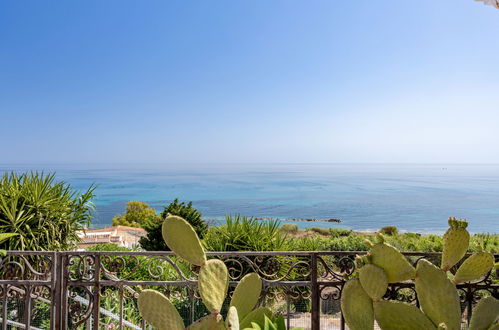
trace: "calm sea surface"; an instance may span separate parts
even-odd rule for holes
[[[194,206],[202,211],[207,219],[221,220],[224,215],[238,213],[243,215],[286,219],[295,218],[337,218],[343,220],[341,224],[320,222],[298,222],[299,227],[338,227],[362,230],[374,230],[387,225],[395,225],[400,229],[419,232],[441,232],[446,229],[448,216],[468,218],[471,232],[499,232],[499,165],[333,165],[329,164],[313,165],[300,164],[192,165],[36,165],[5,165],[0,165],[0,172],[11,171],[41,170],[56,173],[57,178],[69,182],[75,189],[84,190],[92,184],[97,184],[95,204],[97,208],[93,223],[96,228],[108,225],[115,214],[122,212],[128,200],[141,200],[160,210],[174,198],[193,202]]]

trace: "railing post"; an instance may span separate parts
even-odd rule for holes
[[[99,330],[100,312],[100,273],[101,267],[100,258],[100,254],[96,254],[95,257],[95,284],[93,292],[93,309],[92,313],[93,321],[93,329],[98,330]]]
[[[311,330],[320,330],[320,294],[318,280],[318,276],[317,253],[311,253],[311,260],[310,264],[311,270],[311,300],[312,298],[311,305]]]
[[[64,288],[63,283],[63,267],[62,254],[57,252],[53,252],[53,255],[52,290],[53,303],[51,307],[51,316],[52,320],[51,325],[51,329],[56,330],[65,329],[63,319],[63,309],[66,307],[63,303],[62,297]]]

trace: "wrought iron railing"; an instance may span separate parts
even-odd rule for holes
[[[0,262],[0,321],[3,329],[144,329],[148,327],[138,313],[136,302],[137,293],[144,288],[157,288],[170,297],[181,313],[187,324],[206,313],[196,290],[197,268],[192,268],[169,252],[26,252],[10,251]],[[347,277],[355,271],[354,256],[365,252],[293,252],[232,252],[208,253],[208,256],[220,258],[225,262],[229,270],[232,288],[246,272],[256,271],[265,281],[260,303],[271,307],[285,316],[288,327],[299,326],[309,329],[344,329],[345,325],[341,314],[339,302],[343,286]],[[498,273],[491,273],[477,283],[458,285],[462,303],[463,323],[469,322],[472,307],[483,295],[492,295],[499,298]],[[417,297],[412,283],[397,283],[390,286],[385,298],[417,303]],[[411,252],[404,254],[415,264],[421,257],[439,263],[440,253],[427,253]],[[499,253],[494,258],[499,261]]]

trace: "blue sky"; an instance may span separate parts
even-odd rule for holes
[[[5,0],[0,3],[0,163],[70,163],[257,162],[499,162],[499,11],[470,0],[295,1],[291,0],[143,1],[29,1]]]

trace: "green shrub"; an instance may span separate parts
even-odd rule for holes
[[[288,246],[287,250],[294,251],[324,251],[328,250],[330,240],[326,238],[320,237],[305,237],[301,238],[296,238],[288,240],[287,246]]]
[[[43,173],[33,172],[19,175],[15,173],[5,173],[0,181],[0,233],[14,233],[18,235],[7,239],[0,244],[0,249],[11,250],[35,250],[39,251],[56,250],[69,250],[75,247],[80,240],[77,234],[90,224],[93,207],[91,201],[94,196],[93,192],[95,187],[91,186],[86,192],[82,193],[77,192],[68,184],[63,181],[56,182],[54,174],[47,175]]]
[[[329,243],[328,250],[333,251],[365,251],[369,249],[364,242],[367,236],[360,236],[350,235],[352,236],[340,237],[335,239],[331,239]]]
[[[129,201],[126,207],[126,211],[123,215],[119,214],[112,218],[112,222],[113,226],[121,225],[126,226],[142,228],[148,225],[148,223],[153,222],[157,220],[158,216],[155,209],[150,207],[147,203],[139,201]]]
[[[313,228],[308,228],[305,230],[309,231],[314,232],[321,235],[325,236],[329,236],[330,234],[330,230],[327,228],[311,227]]]
[[[285,243],[285,236],[281,233],[279,222],[275,220],[261,221],[243,216],[237,215],[235,216],[226,216],[226,224],[221,226],[210,228],[204,238],[203,243],[205,247],[208,251],[271,251],[284,250],[286,246]]]
[[[331,236],[335,238],[340,237],[348,236],[352,234],[352,230],[347,229],[335,228],[330,228],[329,231]]]
[[[383,227],[378,231],[382,234],[390,236],[393,236],[398,234],[398,230],[396,226],[386,226],[384,227]]]
[[[294,233],[298,232],[298,226],[295,224],[283,224],[280,228],[281,231],[285,233]]]
[[[192,207],[192,202],[187,203],[181,202],[177,199],[175,200],[165,207],[161,215],[153,221],[145,223],[143,227],[147,231],[147,236],[140,239],[139,242],[142,248],[149,251],[170,251],[170,249],[163,240],[162,231],[162,225],[164,220],[168,214],[180,216],[192,225],[200,238],[201,238],[207,233],[208,226],[202,218],[202,213],[198,210]]]
[[[157,275],[156,280],[168,281],[169,280],[178,280],[178,275],[174,269],[169,263],[157,258],[151,258],[146,256],[110,255],[103,255],[105,256],[100,258],[104,268],[112,272],[119,278],[125,280],[144,281],[151,280],[151,273]],[[133,251],[135,250],[108,243],[109,244],[99,244],[88,248],[87,251]],[[181,269],[189,272],[188,267],[184,267],[184,263],[179,260],[178,264]],[[177,257],[171,257],[176,260],[177,260]]]

